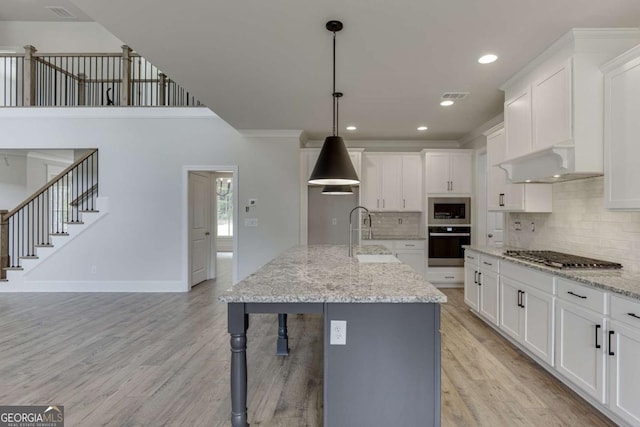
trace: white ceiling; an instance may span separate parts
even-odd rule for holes
[[[458,139],[502,111],[503,94],[497,87],[572,27],[640,27],[640,1],[634,0],[385,0],[194,0],[178,2],[171,0],[72,0],[78,7],[194,93],[215,112],[237,129],[303,129],[311,139],[320,139],[331,132],[331,33],[325,29],[326,21],[338,18],[346,27],[338,35],[337,89],[345,93],[340,105],[341,134],[348,139]],[[469,91],[471,96],[449,108],[439,106],[440,95],[446,91]],[[475,61],[485,52],[495,52],[500,58],[496,63],[483,66]],[[357,132],[343,131],[348,123],[358,126]],[[415,130],[421,123],[430,127],[425,133]],[[29,1],[3,0],[12,4]]]

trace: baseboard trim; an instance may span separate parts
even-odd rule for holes
[[[11,280],[0,287],[0,293],[48,292],[62,292],[93,293],[97,292],[108,293],[160,293],[187,292],[188,288],[183,281],[176,281],[24,281],[20,283],[15,283],[13,287]]]

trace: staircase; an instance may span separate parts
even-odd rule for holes
[[[92,149],[14,209],[1,216],[0,244],[0,281],[19,282],[25,274],[79,235],[107,213],[106,199],[98,196],[98,149]]]

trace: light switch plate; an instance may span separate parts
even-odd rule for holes
[[[244,223],[245,227],[257,227],[258,225],[258,219],[256,218],[245,218]]]

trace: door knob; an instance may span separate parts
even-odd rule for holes
[[[492,238],[493,236],[493,234],[489,233],[488,236],[488,238]]]
[[[205,232],[205,235],[208,236],[210,235],[210,232]]]

